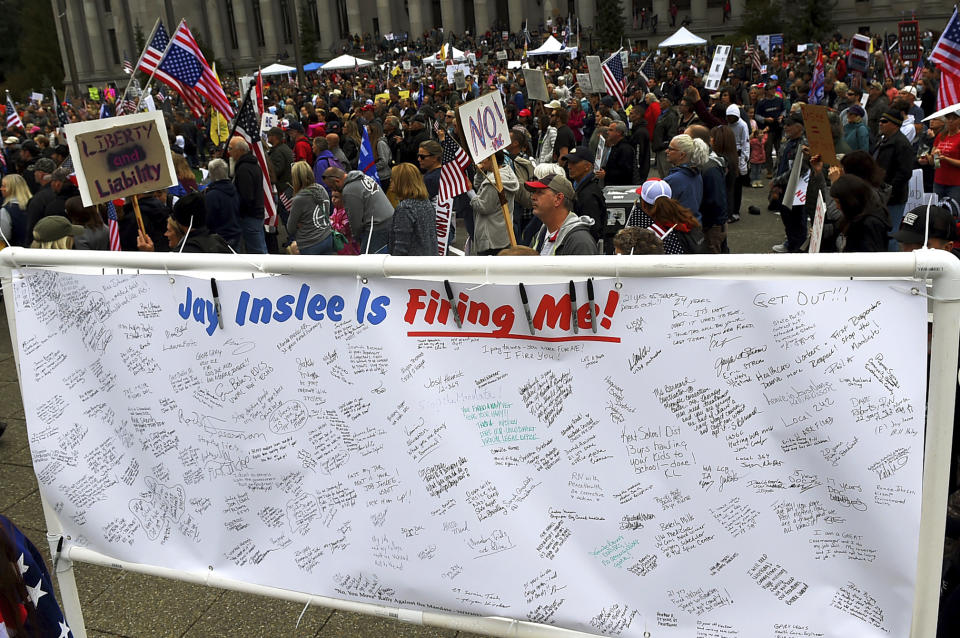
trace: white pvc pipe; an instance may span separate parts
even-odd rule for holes
[[[466,616],[434,612],[425,612],[332,598],[244,582],[222,576],[213,571],[205,572],[191,572],[128,562],[112,558],[86,548],[71,546],[66,553],[73,560],[139,573],[289,601],[393,619],[410,623],[507,638],[595,638],[596,634],[590,634],[544,625],[497,617]]]

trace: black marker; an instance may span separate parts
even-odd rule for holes
[[[64,538],[63,536],[60,536],[58,542],[56,552],[53,563],[53,569],[54,573],[56,573],[58,562],[60,558],[62,550]]]
[[[531,314],[528,303],[528,298],[525,289],[524,284],[520,282],[519,287],[522,302],[531,335],[535,334],[535,330]]]
[[[217,284],[215,278],[211,278],[211,284],[213,299],[219,327],[222,331],[224,328],[221,305],[218,292]]]
[[[571,308],[573,329],[574,334],[578,334],[578,321],[576,299],[576,293],[574,281],[570,279],[569,286],[569,292]]]
[[[597,332],[596,318],[594,306],[594,291],[592,278],[587,278],[587,287],[589,306],[590,321],[593,333],[596,334]]]
[[[450,284],[449,280],[444,280],[444,284],[445,290],[457,327],[462,329],[462,322],[455,303],[451,285]]]

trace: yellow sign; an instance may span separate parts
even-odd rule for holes
[[[390,101],[390,94],[387,92],[375,94],[375,102],[378,102],[382,99],[388,102]],[[408,98],[410,94],[410,90],[400,90],[398,93],[400,98],[403,99]]]

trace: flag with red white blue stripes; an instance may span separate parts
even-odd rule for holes
[[[119,237],[118,220],[116,209],[112,200],[107,202],[108,231],[109,237],[109,250],[114,251],[120,251],[121,249]]]

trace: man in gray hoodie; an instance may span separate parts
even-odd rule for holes
[[[539,180],[525,182],[526,188],[531,191],[534,205],[534,213],[544,224],[530,245],[543,256],[564,255],[597,255],[597,245],[590,231],[593,220],[589,217],[580,217],[570,211],[575,195],[573,187],[563,175],[549,175]]]
[[[323,174],[324,182],[331,187],[341,191],[344,208],[347,213],[353,237],[359,241],[362,253],[377,253],[383,251],[388,244],[394,208],[385,194],[374,179],[357,170],[347,173],[337,167],[329,167]]]

